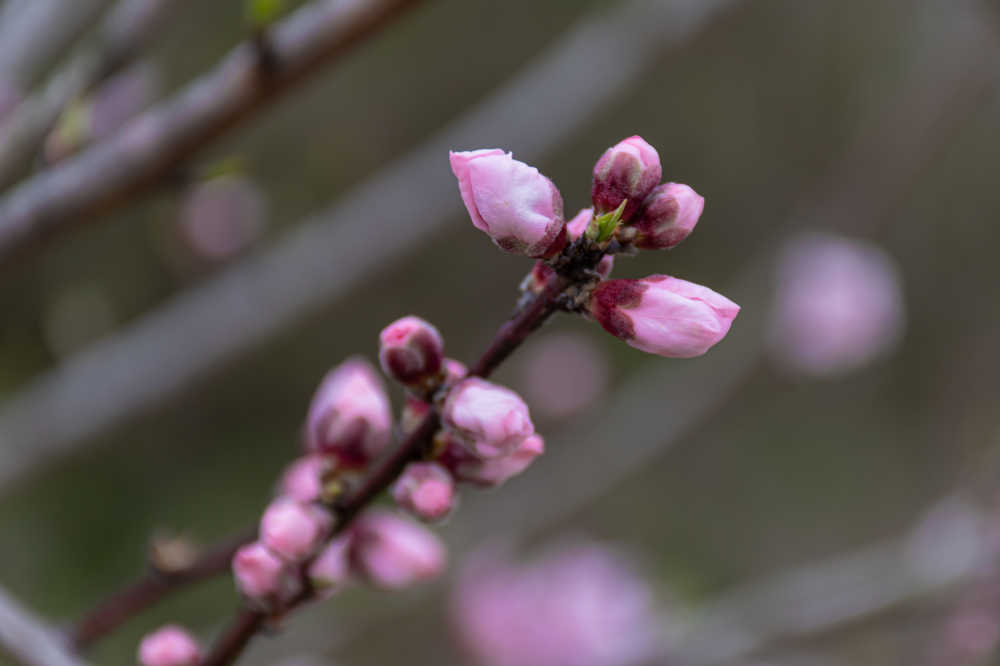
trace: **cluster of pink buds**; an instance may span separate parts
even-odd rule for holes
[[[577,278],[583,272],[591,281],[578,289],[574,302],[562,305],[592,317],[607,331],[643,351],[667,357],[687,358],[703,354],[726,335],[740,307],[706,287],[661,274],[637,280],[608,280],[616,253],[673,248],[692,232],[704,208],[704,199],[686,184],[660,183],[662,171],[657,151],[639,136],[633,136],[606,150],[593,169],[592,208],[582,210],[568,223],[563,220],[561,195],[548,178],[499,149],[451,153],[451,163],[463,199],[475,226],[489,235],[504,250],[540,259],[522,286],[527,293],[538,295],[557,273]]]
[[[307,598],[327,596],[355,579],[394,590],[437,576],[445,567],[446,549],[434,534],[410,516],[426,522],[443,520],[456,507],[460,482],[495,488],[526,470],[545,449],[524,400],[515,392],[483,378],[555,310],[560,308],[592,317],[607,330],[637,348],[668,357],[689,357],[702,354],[725,336],[740,307],[710,289],[663,274],[637,280],[609,280],[615,254],[673,247],[690,233],[702,212],[703,200],[687,185],[659,184],[662,173],[657,152],[639,137],[632,137],[607,150],[593,169],[592,207],[565,221],[561,193],[547,177],[499,149],[451,153],[450,162],[472,221],[502,249],[538,260],[523,284],[519,312],[502,330],[472,371],[445,354],[443,337],[436,327],[419,317],[407,315],[380,332],[378,356],[383,372],[406,391],[401,414],[395,422],[384,382],[371,364],[360,358],[348,359],[325,375],[309,407],[302,434],[302,456],[287,466],[274,499],[262,515],[256,540],[238,549],[232,561],[236,585],[254,611],[277,617]],[[633,586],[618,586],[616,569],[583,552],[571,567],[560,565],[529,577],[499,611],[485,603],[483,624],[473,628],[504,654],[494,664],[523,664],[546,639],[536,628],[558,625],[562,606],[576,608],[613,593],[623,597],[610,614],[597,613],[561,627],[565,644],[536,663],[575,663],[562,648],[633,655],[645,640],[645,632],[625,634],[624,629],[638,623],[646,595]],[[199,663],[198,645],[178,628],[168,627],[144,639],[139,656],[146,666],[181,666]],[[556,603],[563,591],[558,570],[569,571],[568,579],[590,578],[592,584]],[[367,509],[367,502],[387,488],[402,513]],[[535,616],[523,599],[550,610],[545,624],[518,622]],[[528,647],[505,649],[507,627],[515,627]],[[407,439],[392,453],[385,452],[397,430]]]
[[[291,463],[283,474],[277,496],[263,514],[257,541],[242,547],[232,560],[238,588],[251,603],[266,609],[279,609],[307,586],[327,593],[353,580],[364,580],[383,588],[400,588],[435,576],[443,569],[447,553],[436,536],[418,523],[386,511],[368,511],[334,537],[334,514],[330,509],[342,492],[358,479],[382,453],[392,436],[393,420],[386,388],[372,366],[360,358],[349,359],[331,371],[322,381],[309,408],[303,432],[304,455]],[[412,431],[431,410],[439,410],[444,427],[424,460],[408,464],[390,490],[400,509],[423,521],[439,521],[451,513],[457,501],[457,481],[467,481],[481,485],[498,485],[523,470],[544,450],[523,400],[510,390],[477,378],[467,378],[465,365],[444,357],[444,340],[436,328],[419,317],[408,316],[391,323],[379,335],[379,359],[384,372],[403,386],[407,393],[400,421],[403,432]]]

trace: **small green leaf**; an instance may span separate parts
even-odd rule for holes
[[[245,8],[247,20],[255,27],[264,27],[269,25],[282,15],[285,9],[285,0],[246,0]]]
[[[628,200],[623,200],[616,210],[596,216],[592,219],[585,232],[585,237],[590,240],[600,245],[607,243],[614,235],[621,221],[623,212]]]

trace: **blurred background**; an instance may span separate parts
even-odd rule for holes
[[[729,336],[702,359],[672,360],[642,354],[578,317],[557,316],[503,367],[497,379],[525,394],[549,450],[527,473],[494,492],[464,491],[462,508],[438,532],[450,548],[450,573],[441,581],[398,594],[358,588],[295,615],[284,632],[256,640],[241,663],[406,664],[479,664],[456,619],[463,567],[485,548],[503,548],[512,567],[581,542],[622,555],[651,596],[642,620],[655,636],[656,650],[559,662],[570,664],[994,664],[1000,624],[998,553],[1000,266],[997,262],[1000,8],[993,0],[508,0],[428,0],[379,27],[353,48],[196,150],[157,182],[79,218],[68,204],[58,233],[3,259],[0,282],[0,585],[54,625],[70,622],[112,589],[143,573],[150,535],[175,532],[207,545],[256,520],[283,465],[294,456],[309,397],[328,368],[355,352],[374,359],[377,331],[400,315],[418,314],[439,326],[451,356],[471,362],[510,312],[529,261],[497,251],[466,218],[446,152],[497,146],[536,166],[560,187],[569,216],[589,203],[590,169],[607,146],[638,133],[659,150],[666,179],[688,183],[707,199],[697,232],[675,250],[617,259],[616,278],[667,273],[709,286],[743,306]],[[127,66],[67,105],[30,159],[18,162],[0,199],[0,228],[16,218],[15,202],[41,175],[68,167],[138,114],[158,109],[249,35],[243,0],[174,1]],[[229,575],[179,593],[126,625],[87,654],[94,664],[132,664],[138,638],[165,621],[180,621],[207,639],[225,623],[237,600]],[[0,126],[95,39],[110,2],[101,2],[56,55],[26,72],[0,48],[8,105],[0,98]],[[36,0],[5,0],[0,11],[0,36],[9,35]]]

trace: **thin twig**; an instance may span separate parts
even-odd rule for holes
[[[4,590],[0,588],[0,652],[5,652],[25,666],[83,666],[83,662],[64,647],[62,636],[37,618]]]
[[[84,46],[57,72],[51,77],[43,90],[24,99],[0,125],[0,188],[7,186],[19,176],[37,153],[46,135],[70,102],[121,68],[134,57],[161,24],[168,11],[176,8],[184,0],[120,0],[104,21],[97,41]]]
[[[70,633],[70,643],[78,650],[84,649],[114,630],[125,621],[158,602],[177,588],[212,577],[228,569],[233,556],[238,548],[256,537],[256,527],[251,527],[205,551],[190,565],[168,572],[152,570],[131,584],[116,592],[98,604],[75,624]]]
[[[260,76],[258,53],[252,38],[236,47],[209,73],[196,80],[173,97],[141,115],[105,141],[23,183],[0,200],[0,263],[6,262],[17,250],[36,244],[52,234],[105,213],[149,189],[211,141],[240,124],[330,62],[416,4],[421,0],[314,0],[268,30],[268,38],[277,66],[267,77]]]

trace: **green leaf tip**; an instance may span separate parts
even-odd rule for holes
[[[585,232],[586,238],[598,244],[604,244],[611,240],[620,224],[623,212],[627,204],[627,200],[623,200],[617,208],[613,211],[598,215],[592,219]]]

